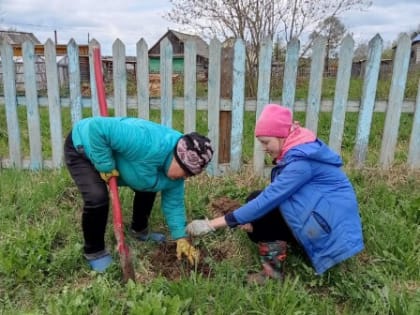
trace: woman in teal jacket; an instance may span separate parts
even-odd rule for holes
[[[361,224],[355,192],[345,173],[341,170],[342,162],[340,157],[321,141],[309,130],[300,126],[292,121],[292,114],[289,109],[275,104],[270,104],[265,107],[256,123],[255,134],[265,151],[273,158],[276,165],[272,170],[271,183],[262,192],[253,194],[245,205],[226,215],[212,220],[195,220],[186,227],[191,235],[201,235],[225,226],[234,227],[239,225],[248,231],[251,240],[258,243],[263,269],[262,276],[282,278],[284,261],[286,257],[286,243],[298,245],[305,251],[317,274],[322,274],[326,270],[361,251],[364,247]]]
[[[159,124],[138,118],[122,117],[92,117],[83,119],[76,123],[66,140],[64,150],[67,167],[83,198],[82,226],[84,239],[84,254],[90,265],[96,271],[104,271],[113,260],[105,247],[104,237],[109,208],[109,197],[106,183],[111,176],[118,176],[118,186],[127,186],[134,190],[133,212],[131,228],[134,236],[140,240],[151,240],[160,242],[165,240],[164,234],[149,232],[148,221],[157,192],[161,192],[162,210],[170,231],[172,239],[177,240],[177,256],[185,254],[191,262],[196,258],[198,253],[186,239],[186,218],[184,200],[184,179],[202,172],[212,158],[213,151],[209,139],[196,133],[183,135],[177,131]]]

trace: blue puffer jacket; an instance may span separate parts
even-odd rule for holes
[[[297,240],[305,250],[316,272],[321,274],[333,266],[361,251],[364,247],[361,223],[355,192],[345,173],[341,169],[342,159],[320,140],[291,148],[272,170],[271,184],[265,188],[259,196],[232,213],[240,225],[251,222],[267,213],[272,209],[278,207]]]
[[[172,160],[175,146],[182,134],[179,132],[156,123],[141,119],[125,117],[94,117],[83,119],[75,124],[72,133],[74,147],[83,146],[85,154],[91,161],[99,172],[110,172],[114,169],[119,170],[118,186],[127,186],[135,190],[156,192],[161,191],[162,210],[171,233],[173,240],[186,236],[186,221],[184,199],[184,179],[172,180],[166,175]]]

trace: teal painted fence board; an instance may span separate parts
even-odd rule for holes
[[[192,132],[196,130],[196,110],[197,112],[196,103],[196,55],[197,55],[195,42],[188,39],[184,46],[185,61],[184,68],[184,129],[184,133],[188,133]]]
[[[8,136],[8,142],[10,158],[10,165],[19,169],[22,165],[21,142],[18,119],[16,98],[15,67],[13,59],[13,50],[11,46],[5,42],[1,42],[0,47],[1,60],[3,73],[4,98],[5,102]]]
[[[125,47],[121,40],[117,39],[113,44],[112,48],[113,56],[113,72],[114,93],[115,105],[115,116],[127,116],[127,77],[125,61],[126,60]]]
[[[219,115],[220,109],[220,94],[221,88],[220,84],[221,72],[221,43],[216,39],[212,39],[209,48],[209,62],[208,85],[208,104],[211,104],[211,110],[209,105],[208,108],[208,136],[212,143],[214,151],[213,158],[208,167],[207,168],[207,172],[211,175],[220,175],[219,167],[219,137],[220,119]]]
[[[160,46],[161,57],[160,62],[160,70],[161,104],[161,123],[166,126],[172,127],[173,114],[172,111],[172,63],[173,51],[172,46],[167,38],[164,38],[161,43]]]
[[[63,136],[62,127],[61,110],[59,86],[57,65],[56,60],[56,50],[54,42],[50,39],[48,39],[45,45],[45,60],[47,83],[49,106],[49,116],[52,150],[52,166],[57,168],[63,166]]]
[[[283,80],[282,101],[282,105],[288,107],[293,111],[294,104],[295,102],[296,84],[298,65],[299,60],[300,42],[296,39],[292,39],[287,45],[284,75]],[[271,71],[271,65],[270,68]]]
[[[349,35],[344,38],[339,53],[339,61],[335,92],[331,126],[329,140],[330,147],[338,153],[341,153],[341,148],[344,128],[346,109],[347,105],[351,74],[354,43],[353,39]]]
[[[364,78],[361,101],[357,131],[356,132],[356,141],[354,151],[354,165],[359,168],[363,166],[366,158],[368,147],[370,132],[375,104],[375,100],[380,67],[383,44],[382,38],[377,34],[369,43],[368,56]]]
[[[245,95],[245,44],[243,40],[237,39],[234,46],[233,74],[232,93],[232,115],[231,138],[231,146],[230,150],[231,158],[230,167],[232,171],[237,172],[240,170],[242,162],[243,131]]]
[[[69,63],[68,62],[69,76],[69,83],[71,115],[72,125],[73,125],[82,118],[82,111],[81,92],[80,72],[79,49],[74,39],[71,39],[67,47],[67,51]]]
[[[34,44],[28,41],[23,43],[22,48],[23,54],[25,86],[25,93],[28,127],[30,155],[30,162],[29,167],[34,170],[40,169],[43,167],[42,154],[41,128],[38,104],[38,100],[36,82],[36,70],[35,66],[36,58],[34,51]]]
[[[409,150],[407,162],[410,168],[415,169],[420,169],[420,79],[418,84],[416,104],[414,117],[409,146]]]
[[[142,38],[137,44],[137,57],[136,55],[137,66],[136,71],[137,83],[138,115],[140,118],[149,119],[150,115],[149,98],[149,78],[148,55],[148,46],[145,40]]]
[[[271,39],[267,38],[262,41],[260,48],[259,57],[258,81],[256,113],[256,120],[259,117],[264,106],[269,103],[270,97],[271,68],[272,52],[272,43]],[[260,176],[263,175],[265,163],[264,158],[265,154],[261,145],[256,139],[254,142],[253,161],[254,172]]]
[[[311,130],[315,133],[317,133],[320,105],[322,84],[323,78],[323,73],[325,60],[326,42],[325,38],[320,37],[315,40],[311,64],[310,77],[308,95],[308,100],[306,116],[306,127]]]
[[[196,93],[197,76],[196,71],[196,48],[193,43],[185,42],[184,67],[184,97],[173,97],[173,51],[169,40],[162,41],[160,62],[161,90],[160,98],[150,98],[149,89],[148,50],[146,42],[142,39],[137,44],[136,58],[137,62],[136,74],[138,91],[136,97],[128,97],[126,88],[125,45],[117,39],[113,46],[114,79],[114,95],[107,97],[108,108],[115,108],[114,115],[126,115],[128,109],[137,109],[139,117],[148,118],[150,109],[160,110],[162,125],[172,126],[173,110],[184,110],[184,132],[195,131],[197,110],[207,111],[208,127],[207,135],[213,143],[214,157],[206,171],[211,175],[221,175],[231,171],[238,172],[242,167],[242,163],[245,111],[253,111],[257,119],[266,103],[270,103],[272,43],[270,39],[262,40],[259,53],[257,99],[245,99],[245,64],[246,46],[242,40],[235,40],[232,79],[232,98],[221,100],[221,43],[216,39],[210,41],[207,96],[197,98]],[[377,34],[369,43],[369,52],[363,83],[361,101],[348,100],[350,73],[354,42],[350,36],[345,38],[340,48],[337,79],[334,100],[320,100],[324,67],[325,39],[316,40],[312,55],[308,100],[294,100],[299,47],[299,41],[292,42],[287,46],[285,71],[283,81],[289,82],[283,85],[282,101],[295,112],[307,113],[305,119],[308,127],[317,130],[319,112],[332,112],[331,130],[329,130],[330,144],[336,151],[340,151],[347,112],[360,112],[353,155],[348,164],[362,166],[365,161],[372,121],[373,113],[386,113],[385,123],[378,166],[385,169],[392,166],[398,138],[399,121],[401,113],[414,113],[408,151],[407,165],[414,169],[420,169],[420,113],[420,82],[416,101],[404,100],[410,47],[409,37],[405,34],[398,40],[389,97],[389,101],[375,100],[382,52],[382,38]],[[8,152],[0,157],[1,167],[12,167],[33,169],[62,167],[63,134],[62,128],[62,108],[70,108],[71,124],[82,118],[83,108],[91,108],[94,116],[99,114],[96,86],[93,75],[91,75],[91,98],[82,97],[80,86],[80,69],[77,43],[71,39],[67,47],[68,57],[70,98],[60,98],[55,44],[49,39],[45,44],[45,58],[47,85],[47,96],[38,97],[37,93],[34,49],[32,44],[23,44],[25,96],[17,96],[15,70],[12,46],[0,42],[1,63],[3,78],[4,97],[0,96],[0,106],[5,106],[8,143]],[[232,117],[230,162],[219,164],[220,111],[232,111]],[[29,137],[30,158],[22,157],[20,129],[17,113],[17,106],[26,106]],[[52,156],[43,156],[43,144],[46,140],[41,138],[40,106],[48,107],[51,139]],[[264,164],[264,154],[254,139],[253,169],[256,174],[265,175],[272,166]],[[93,74],[92,46],[101,47],[95,39],[89,43],[89,68]]]
[[[393,67],[393,71],[389,96],[388,101],[388,107],[386,115],[384,130],[382,139],[382,143],[380,157],[380,164],[385,168],[389,168],[394,160],[395,149],[397,141],[402,106],[407,78],[408,68],[410,56],[411,40],[407,34],[403,34],[398,40]]]

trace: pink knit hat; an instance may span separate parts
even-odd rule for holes
[[[291,110],[287,108],[277,104],[267,104],[264,108],[256,122],[255,131],[255,137],[263,136],[285,138],[289,135],[290,129],[292,125],[292,114]]]

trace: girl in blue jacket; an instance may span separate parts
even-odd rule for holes
[[[66,165],[83,198],[82,227],[84,239],[84,255],[93,270],[103,272],[113,260],[105,247],[104,238],[109,208],[109,196],[106,182],[113,176],[118,176],[117,181],[119,186],[129,186],[134,192],[133,211],[131,228],[133,236],[140,240],[150,240],[161,242],[165,240],[164,234],[149,232],[148,221],[157,192],[161,192],[162,210],[168,224],[172,239],[177,240],[177,256],[186,255],[192,264],[198,256],[198,251],[186,240],[186,218],[184,200],[184,178],[201,173],[212,158],[213,151],[209,139],[197,133],[183,135],[177,131],[156,123],[138,118],[122,117],[93,117],[83,119],[76,123],[65,142],[64,151]]]
[[[264,270],[259,276],[282,278],[284,261],[286,257],[286,243],[297,244],[305,251],[317,274],[322,274],[328,269],[361,251],[364,247],[361,224],[356,197],[351,183],[341,168],[342,159],[309,130],[292,121],[292,113],[288,108],[275,104],[270,104],[265,106],[256,123],[255,134],[265,151],[274,159],[275,165],[271,173],[271,183],[264,190],[249,197],[246,204],[227,215],[210,220],[193,220],[187,227],[188,233],[195,236],[205,234],[218,228],[227,226],[232,227],[240,226],[247,231],[250,239],[259,244],[259,252]]]

